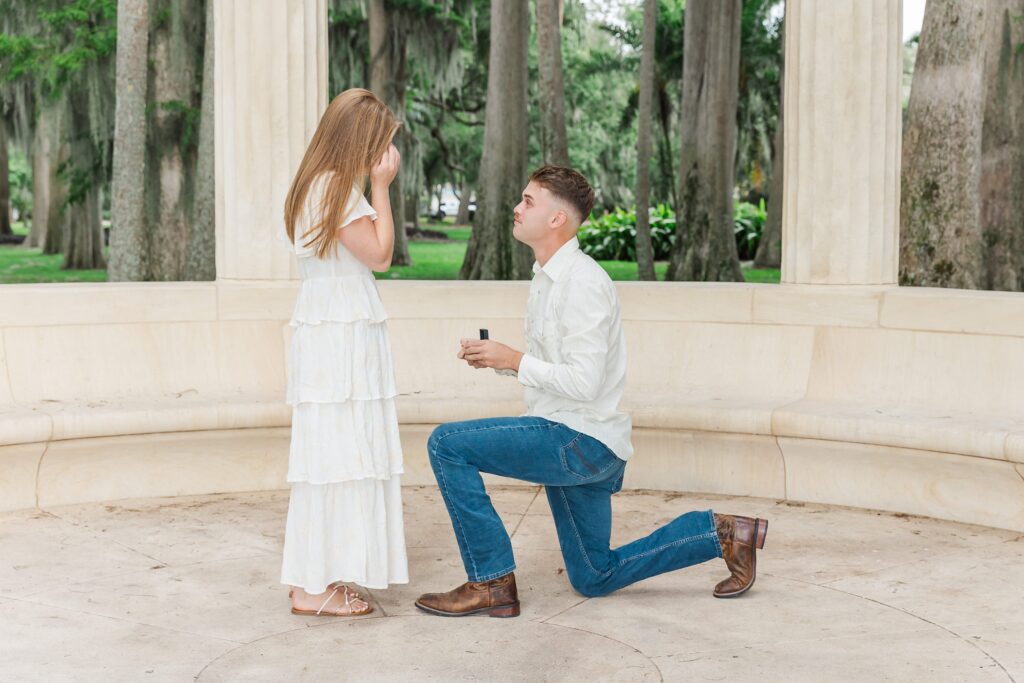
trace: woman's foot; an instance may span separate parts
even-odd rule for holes
[[[328,584],[328,591],[322,594],[327,595],[332,590],[336,588],[341,591],[346,585],[342,582],[339,581]],[[354,599],[363,599],[361,594],[350,588],[348,589],[350,596]],[[296,589],[293,588],[289,590],[288,597],[292,598]]]
[[[373,609],[358,593],[342,584],[332,584],[324,593],[312,595],[300,588],[294,588],[290,595],[292,603],[292,613],[309,616],[361,616],[371,613]]]

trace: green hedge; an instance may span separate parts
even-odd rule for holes
[[[635,207],[628,210],[619,209],[601,216],[591,216],[590,221],[579,229],[580,244],[585,253],[598,260],[636,261],[636,216]],[[746,202],[737,202],[734,208],[734,231],[740,260],[753,260],[760,240],[766,216],[765,206],[763,200],[756,206]],[[676,219],[674,211],[666,204],[660,204],[650,210],[651,234],[656,261],[668,259],[676,237]]]

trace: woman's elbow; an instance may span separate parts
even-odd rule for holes
[[[390,268],[392,261],[392,255],[388,254],[387,256],[380,259],[378,261],[371,265],[371,269],[376,272],[387,272]]]

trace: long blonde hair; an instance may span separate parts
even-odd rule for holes
[[[365,89],[355,88],[344,91],[334,98],[325,111],[295,175],[285,202],[284,215],[288,237],[294,243],[301,239],[303,246],[314,248],[317,256],[323,258],[333,250],[338,236],[336,228],[353,208],[349,203],[353,187],[359,181],[361,190],[372,167],[384,154],[401,124],[377,96]],[[318,222],[296,238],[296,227],[302,215],[308,191],[322,173],[331,173],[321,199]]]

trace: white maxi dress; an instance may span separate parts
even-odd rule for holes
[[[329,258],[319,259],[313,250],[302,246],[302,234],[318,217],[324,184],[323,177],[310,188],[302,220],[298,222],[294,248],[302,281],[291,322],[293,329],[289,358],[287,401],[292,407],[292,428],[287,479],[291,486],[283,556],[281,583],[300,587],[310,594],[323,593],[331,582],[344,581],[375,589],[409,582],[400,486],[403,460],[394,401],[396,392],[386,314],[371,270],[340,244]],[[365,215],[376,221],[376,214],[361,192],[353,188],[345,225]]]

